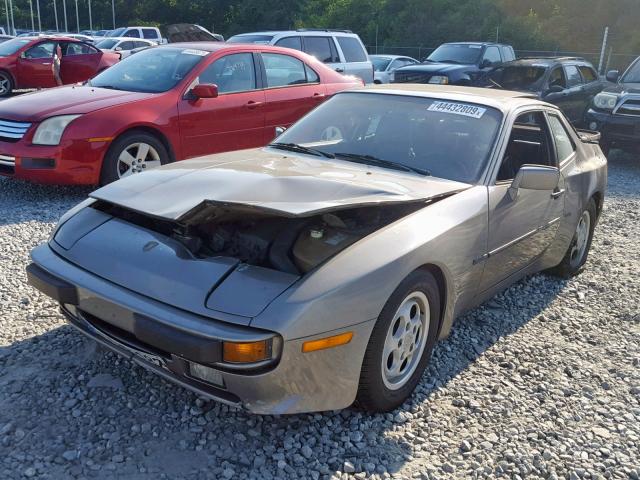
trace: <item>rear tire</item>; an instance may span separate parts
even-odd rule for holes
[[[13,80],[9,74],[5,72],[0,71],[0,97],[4,97],[9,96],[12,92],[14,87]]]
[[[440,316],[440,296],[437,282],[430,272],[418,269],[404,279],[387,301],[375,325],[365,353],[361,372],[356,405],[370,412],[387,412],[400,406],[412,393],[419,382],[429,361],[436,339]]]
[[[105,185],[130,175],[139,173],[169,163],[170,157],[163,143],[155,135],[137,130],[124,134],[115,140],[109,149],[103,161],[100,178],[100,184]]]
[[[593,234],[597,220],[597,209],[595,201],[592,197],[588,202],[585,209],[580,216],[574,235],[562,261],[555,267],[549,270],[549,273],[567,279],[575,275],[580,272],[587,260],[588,255],[593,238]]]

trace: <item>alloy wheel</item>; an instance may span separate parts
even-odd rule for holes
[[[149,169],[161,166],[161,162],[160,157],[156,149],[152,146],[146,143],[134,143],[126,147],[120,154],[118,158],[117,169],[118,177],[123,178],[136,173],[140,173]]]
[[[405,298],[396,312],[387,332],[384,345],[382,359],[382,376],[385,386],[391,390],[401,389],[409,380],[418,366],[424,350],[429,330],[430,314],[428,299],[424,293],[417,291],[412,293]]]
[[[583,258],[587,247],[590,231],[591,218],[588,210],[585,210],[582,215],[577,225],[573,244],[570,255],[570,263],[573,268],[579,265]]]
[[[0,96],[5,95],[10,91],[11,87],[11,82],[9,78],[4,74],[0,74]]]

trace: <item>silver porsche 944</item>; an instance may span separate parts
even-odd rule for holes
[[[31,284],[58,301],[68,321],[91,338],[161,376],[197,393],[259,413],[280,414],[345,408],[355,402],[368,411],[387,411],[403,404],[419,382],[436,341],[448,335],[455,317],[527,275],[544,270],[566,277],[576,273],[584,266],[605,194],[608,164],[598,145],[598,134],[575,130],[557,108],[520,93],[469,88],[420,85],[393,85],[340,93],[297,122],[266,147],[182,161],[130,177],[97,190],[60,220],[48,243],[33,250],[28,275]]]

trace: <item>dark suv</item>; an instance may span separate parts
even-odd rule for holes
[[[535,94],[541,100],[557,105],[571,122],[578,126],[582,126],[585,115],[593,99],[604,87],[604,82],[600,80],[594,66],[580,57],[550,57],[548,58],[524,58],[509,62],[491,70],[477,82],[479,86],[529,92]]]
[[[515,54],[513,48],[507,45],[492,43],[464,42],[443,44],[435,50],[420,64],[409,66],[395,70],[394,83],[421,83],[467,85],[472,85],[488,70],[508,61],[515,60]]]
[[[631,64],[622,76],[615,70],[608,72],[606,78],[615,84],[606,88],[594,98],[592,105],[586,116],[586,123],[590,130],[601,131],[601,147],[606,154],[613,145],[623,148],[633,146],[640,146],[640,56]]]

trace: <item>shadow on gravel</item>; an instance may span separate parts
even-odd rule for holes
[[[429,400],[501,338],[512,334],[532,319],[539,316],[565,286],[565,282],[537,274],[520,282],[487,303],[458,319],[451,336],[436,347],[431,364],[412,398],[403,407],[389,414],[369,415],[355,409],[317,414],[285,416],[256,416],[213,402],[202,402],[188,391],[172,385],[111,353],[98,353],[96,345],[69,326],[56,327],[44,334],[0,348],[0,449],[5,460],[0,476],[19,472],[37,460],[53,479],[66,474],[97,477],[156,478],[158,473],[203,478],[219,478],[227,471],[260,473],[259,478],[271,478],[269,472],[279,472],[275,477],[309,478],[309,468],[326,475],[345,470],[345,462],[350,462],[357,471],[397,473],[407,461],[420,453],[406,436],[393,434],[397,426],[415,417],[427,424],[430,406]],[[35,322],[59,315],[51,308],[26,316],[25,322]],[[508,357],[503,359],[496,370],[496,383],[500,383],[500,369],[515,368]],[[473,401],[463,398],[454,400],[454,407],[474,409]],[[5,464],[13,458],[18,458],[13,468]]]
[[[11,214],[0,217],[0,225],[10,225],[29,221],[46,222],[56,222],[62,214],[76,204],[84,200],[95,187],[81,186],[60,186],[35,184],[0,176],[0,203],[6,205],[20,205],[19,209],[5,209]]]

